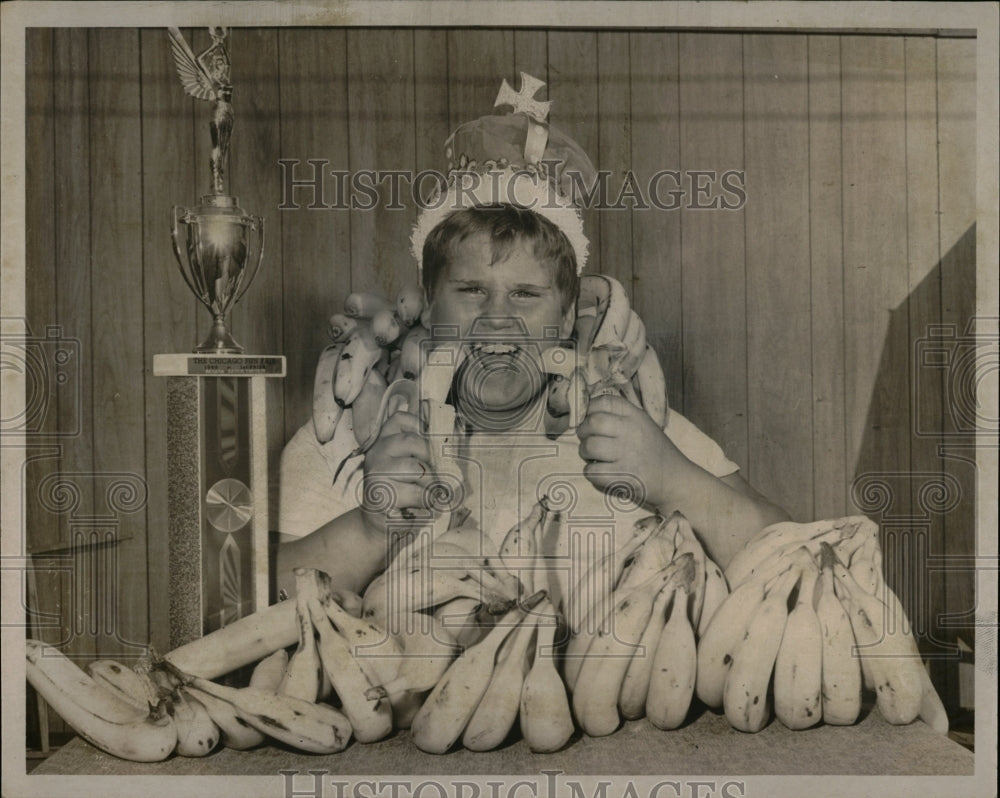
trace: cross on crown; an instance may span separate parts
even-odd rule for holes
[[[522,71],[520,75],[521,79],[521,92],[515,92],[508,82],[504,79],[496,99],[494,106],[509,105],[513,107],[513,113],[523,113],[536,122],[544,123],[549,113],[550,101],[538,101],[533,97],[541,87],[546,83]]]

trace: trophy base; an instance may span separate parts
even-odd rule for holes
[[[237,343],[230,333],[224,322],[217,320],[206,339],[194,351],[198,353],[227,354],[243,354],[244,348]]]

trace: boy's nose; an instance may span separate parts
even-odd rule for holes
[[[474,337],[506,332],[524,336],[528,335],[527,325],[522,317],[518,315],[488,315],[484,314],[474,320],[469,334]]]

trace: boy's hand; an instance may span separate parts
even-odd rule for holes
[[[621,396],[604,395],[590,401],[586,418],[577,430],[580,457],[585,461],[584,474],[594,485],[603,490],[623,482],[634,483],[645,498],[643,502],[658,507],[665,501],[663,486],[670,468],[686,459],[666,435],[645,412]]]
[[[416,415],[405,412],[396,412],[387,420],[376,441],[365,455],[364,464],[363,494],[360,502],[366,525],[373,531],[386,532],[388,514],[399,516],[399,510],[412,510],[425,517],[427,489],[433,481],[430,451],[427,439],[420,433],[420,422]]]

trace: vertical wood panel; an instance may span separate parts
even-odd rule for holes
[[[353,29],[348,32],[350,169],[355,175],[361,170],[410,170],[414,162],[413,115],[413,39],[409,31]],[[373,290],[392,297],[398,289],[404,277],[410,275],[409,233],[415,218],[414,209],[402,191],[402,209],[391,209],[390,185],[388,180],[374,189],[381,195],[372,209],[351,210],[352,275],[351,284],[353,290]]]
[[[449,30],[448,34],[449,94],[449,130],[453,130],[460,125],[492,112],[494,102],[502,80],[506,78],[509,82],[517,78],[514,56],[514,34],[507,30]]]
[[[415,171],[434,170],[443,173],[447,165],[444,150],[444,143],[451,131],[449,127],[448,92],[447,33],[442,30],[417,29],[413,33],[414,73],[413,77],[414,95]],[[429,179],[424,193],[431,189]]]
[[[90,31],[91,120],[90,141],[91,171],[99,177],[92,184],[93,218],[91,248],[93,315],[93,356],[95,471],[145,475],[145,392],[143,386],[143,319],[138,309],[143,307],[142,189],[140,68],[137,30],[94,29]],[[145,531],[141,515],[120,515],[118,552],[117,603],[118,636],[129,641],[145,641],[148,634],[147,603],[126,598],[147,595]],[[106,500],[95,495],[95,504]]]
[[[812,483],[811,374],[812,367],[810,306],[809,217],[808,63],[805,36],[749,35],[744,37],[746,180],[748,187],[768,186],[768,191],[750,191],[746,212],[747,350],[749,445],[747,478],[761,491],[783,507],[797,520],[810,521],[813,509]]]
[[[808,39],[809,61],[809,180],[811,291],[812,384],[813,484],[815,518],[831,518],[844,515],[846,510],[848,470],[845,451],[845,362],[843,332],[843,229],[840,38],[832,36],[815,36]]]
[[[613,276],[624,285],[631,298],[635,302],[632,257],[632,219],[629,210],[609,208],[632,163],[632,141],[630,35],[617,32],[598,32],[597,37],[598,144],[596,151],[589,154],[598,170],[609,174],[607,191],[598,194],[598,203],[602,206],[598,214],[599,238],[592,240],[590,246],[591,270]],[[661,319],[647,320],[644,315],[650,344],[659,349],[661,345]]]
[[[599,151],[599,112],[600,108],[598,87],[597,32],[582,32],[552,31],[548,35],[549,83],[549,97],[553,102],[550,113],[550,122],[576,142],[592,161],[596,161]],[[585,234],[589,240],[589,252],[595,257],[601,254],[599,212],[596,208],[583,208],[582,213]],[[589,270],[600,271],[600,263],[595,263]],[[631,287],[625,282],[626,290]]]
[[[143,176],[142,216],[145,365],[146,473],[150,490],[146,517],[150,619],[166,619],[169,609],[167,569],[161,566],[168,560],[168,531],[166,417],[166,378],[152,376],[152,364],[155,354],[190,351],[197,342],[195,334],[201,315],[209,316],[182,279],[172,249],[170,234],[173,205],[191,207],[205,188],[203,178],[208,166],[195,161],[192,129],[196,110],[206,106],[187,97],[174,71],[169,36],[160,29],[140,32],[143,118],[157,123],[142,125]],[[150,627],[150,642],[159,652],[169,649],[169,625],[152,621]]]
[[[844,155],[845,337],[847,360],[853,365],[848,374],[849,458],[856,463],[855,472],[897,470],[904,457],[908,464],[908,443],[900,433],[908,431],[908,410],[898,401],[907,391],[906,325],[890,328],[890,314],[907,296],[905,176],[905,131],[902,39],[845,37],[843,41],[843,139]]]
[[[549,34],[544,30],[518,29],[513,32],[514,42],[514,62],[515,78],[522,71],[548,83],[550,79]],[[537,99],[544,101],[554,98],[550,88],[548,85],[542,87],[536,95]]]
[[[684,413],[718,442],[728,456],[743,468],[747,466],[747,406],[745,238],[743,210],[691,209],[692,202],[707,206],[713,199],[690,192],[681,218],[684,364]],[[738,34],[681,34],[679,43],[681,168],[687,173],[698,170],[720,172],[743,169],[742,40]],[[747,186],[748,202],[753,202],[753,187]]]
[[[285,200],[289,208],[275,213],[278,237],[272,237],[271,255],[281,263],[282,295],[287,314],[281,352],[286,356],[287,375],[284,381],[284,429],[286,441],[310,418],[313,375],[319,353],[329,341],[325,323],[334,309],[340,309],[350,289],[351,259],[350,215],[346,209],[334,207],[345,202],[332,178],[327,179],[321,196],[308,186],[291,190]],[[316,167],[320,171],[347,171],[349,163],[347,92],[347,44],[344,30],[284,29],[279,34],[281,89],[281,158],[296,161],[294,171],[289,171],[287,180],[310,181],[315,177],[309,159],[327,162]]]
[[[941,321],[952,328],[956,336],[952,365],[943,375],[945,380],[944,431],[946,438],[946,472],[960,484],[961,502],[944,517],[948,554],[965,557],[976,551],[976,480],[974,424],[979,421],[973,399],[976,390],[969,325],[975,314],[976,280],[975,220],[976,216],[976,42],[971,40],[941,40],[938,45],[938,118],[941,263]],[[943,620],[948,636],[959,635],[972,646],[975,639],[973,612],[977,606],[975,571],[971,568],[948,572]]]
[[[669,210],[657,207],[631,208],[631,201],[623,199],[623,207],[618,207],[618,196],[630,190],[627,175],[630,169],[643,193],[651,185],[657,172],[680,170],[680,108],[677,34],[629,33],[625,43],[627,66],[602,48],[601,53],[610,55],[617,73],[610,75],[602,69],[601,98],[601,167],[613,171],[608,188],[608,204],[616,206],[604,212],[602,263],[615,262],[608,270],[632,290],[634,307],[646,326],[647,340],[657,351],[665,375],[669,404],[684,414],[684,354],[682,290],[681,231],[680,207]],[[680,179],[667,177],[655,184],[663,205],[669,208],[672,201],[670,192],[677,189]],[[611,149],[607,166],[604,162],[606,150]],[[623,95],[629,105],[619,106]]]

